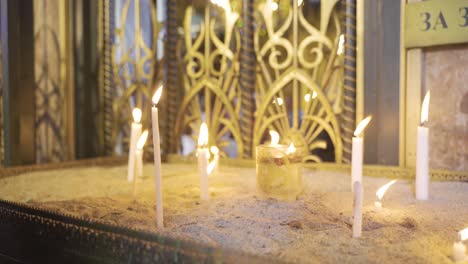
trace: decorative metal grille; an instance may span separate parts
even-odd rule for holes
[[[160,72],[159,63],[156,63],[156,49],[158,32],[158,28],[156,17],[156,8],[153,1],[147,0],[126,0],[124,1],[115,1],[115,4],[122,3],[121,9],[117,7],[122,12],[118,14],[114,40],[115,42],[112,49],[113,89],[111,93],[113,115],[111,140],[114,151],[120,152],[122,146],[126,150],[129,134],[129,125],[132,119],[131,112],[134,107],[138,107],[142,109],[143,113],[143,117],[142,121],[145,127],[149,127],[150,121],[150,101],[153,93],[157,87],[155,87],[157,73]]]
[[[35,25],[35,70],[36,120],[35,124],[36,128],[36,159],[38,163],[64,161],[67,157],[67,153],[65,141],[65,97],[65,80],[64,71],[62,71],[62,61],[65,59],[61,57],[60,36],[59,37],[60,28],[60,23],[58,23],[59,3],[56,1],[49,5],[50,1],[41,0],[43,1],[34,1]]]
[[[273,0],[268,0],[259,5],[259,13],[263,23],[256,31],[255,38],[258,72],[256,92],[256,102],[257,106],[254,141],[254,145],[260,144],[265,139],[266,131],[270,129],[278,131],[286,143],[292,142],[309,154],[305,157],[305,161],[322,162],[322,154],[317,150],[326,149],[333,154],[332,160],[339,163],[342,161],[342,142],[338,117],[342,110],[343,93],[342,88],[342,42],[340,46],[341,26],[340,11],[337,5],[338,1],[321,1],[319,13],[317,8],[307,9],[313,15],[307,17],[320,18],[309,21],[304,14],[303,1],[292,1],[291,5],[282,5],[283,13],[272,11]]]
[[[309,16],[315,19],[310,22],[304,15],[302,1],[294,1],[289,5],[281,4],[281,12],[272,11],[273,1],[267,0],[257,6],[259,20],[254,35],[254,43],[257,68],[256,73],[255,90],[249,92],[249,87],[244,87],[242,97],[240,87],[239,72],[252,64],[245,60],[248,53],[242,53],[246,63],[239,64],[239,37],[235,25],[239,15],[232,11],[229,1],[217,1],[222,8],[214,9],[212,4],[204,8],[204,20],[199,26],[199,33],[193,37],[193,7],[189,6],[186,11],[184,26],[184,46],[186,51],[183,57],[184,87],[185,95],[177,119],[175,133],[176,141],[185,131],[195,138],[200,124],[202,120],[207,122],[210,134],[210,144],[223,147],[235,140],[238,158],[244,156],[244,149],[249,157],[253,156],[252,147],[263,142],[269,129],[277,130],[287,143],[291,141],[306,151],[305,161],[321,162],[323,156],[328,161],[342,162],[343,149],[339,118],[343,110],[343,53],[342,18],[338,1],[324,1],[318,6],[308,7]],[[251,129],[246,129],[251,119],[245,113],[247,108],[255,115],[252,138],[241,137]],[[243,107],[251,98],[255,98],[255,107]],[[213,9],[222,12],[224,16],[213,17]],[[320,148],[328,150],[320,152]],[[218,38],[221,34],[225,39]]]
[[[184,41],[185,53],[183,59],[184,74],[183,78],[185,95],[180,106],[176,122],[174,135],[177,141],[186,131],[198,131],[202,120],[206,122],[209,130],[209,145],[216,145],[221,148],[226,147],[232,139],[236,142],[237,156],[241,157],[243,153],[243,142],[241,138],[239,116],[241,105],[241,92],[238,81],[239,69],[238,58],[240,43],[240,38],[235,26],[240,14],[234,11],[226,0],[221,6],[207,5],[203,11],[203,22],[194,25],[194,10],[191,5],[186,9],[184,23]],[[219,16],[211,16],[212,12],[218,12]],[[195,139],[198,135],[192,132],[190,135]],[[198,33],[194,28],[198,28]]]
[[[253,156],[253,147],[267,140],[267,130],[274,129],[280,133],[285,143],[292,142],[309,153],[304,160],[313,162],[332,161],[340,163],[344,160],[344,129],[353,130],[354,123],[341,121],[347,118],[344,102],[343,68],[344,34],[342,27],[344,17],[339,0],[323,1],[312,4],[308,1],[279,1],[280,9],[275,12],[271,9],[273,0],[266,0],[254,5],[256,1],[244,0],[242,4],[244,20],[238,21],[239,13],[230,6],[229,1],[215,1],[218,5],[211,4],[207,1],[201,10],[189,5],[185,11],[183,26],[184,34],[180,42],[174,43],[174,35],[171,41],[174,61],[168,62],[167,95],[167,113],[177,113],[176,119],[164,118],[170,131],[164,134],[163,144],[173,153],[180,151],[182,134],[196,139],[201,121],[207,122],[210,135],[209,144],[218,146],[222,149],[228,145],[234,145],[237,152],[230,156],[249,158]],[[145,65],[155,65],[155,39],[146,41],[136,29],[131,37],[132,44],[125,43],[125,28],[129,26],[126,20],[129,12],[142,12],[136,8],[142,0],[126,0],[122,9],[120,29],[115,32],[117,37],[101,43],[117,42],[112,47],[112,71],[106,75],[114,75],[104,88],[104,102],[110,99],[112,116],[104,116],[105,125],[112,119],[110,128],[106,126],[104,138],[110,138],[112,148],[126,142],[132,107],[138,106],[145,110],[144,119],[149,117],[149,107],[145,107],[145,101],[149,100],[154,88],[155,70]],[[168,4],[167,32],[174,32],[178,25],[175,16],[169,16],[175,12],[176,2],[171,0]],[[253,42],[243,37],[242,44],[246,47],[241,53],[241,39],[239,27],[243,33],[254,37]],[[172,78],[175,67],[181,67],[181,79]],[[102,20],[109,26],[108,31],[113,34],[113,22],[110,18]],[[153,36],[157,36],[157,25],[153,26]],[[183,85],[177,90],[168,88],[178,87],[180,81]],[[114,5],[115,0],[105,0],[109,4]],[[157,20],[152,17],[151,22],[155,25]],[[247,73],[254,76],[250,79],[246,77]],[[175,53],[177,44],[180,49]]]

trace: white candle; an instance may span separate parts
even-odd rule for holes
[[[375,201],[374,204],[374,211],[376,212],[380,212],[382,209],[382,202],[380,201]]]
[[[468,260],[468,258],[466,255],[466,247],[463,243],[463,241],[468,240],[468,228],[465,228],[458,233],[458,241],[454,243],[453,248],[453,257],[455,262],[459,262],[463,261]]]
[[[205,122],[203,122],[200,127],[198,142],[197,154],[198,160],[198,170],[200,178],[200,198],[205,201],[209,200],[209,194],[208,171],[208,161],[209,151],[207,147],[208,143],[208,130],[207,126]]]
[[[139,149],[138,148],[135,152],[135,178],[141,177],[143,173],[143,150]]]
[[[371,120],[372,116],[368,116],[363,120],[359,123],[354,133],[354,137],[352,139],[352,157],[351,180],[351,188],[354,192],[353,186],[355,182],[362,182],[363,159],[363,139],[361,136],[361,134]]]
[[[353,217],[354,215],[353,222],[353,238],[356,238],[361,237],[362,233],[362,218],[363,196],[363,190],[362,183],[358,181],[357,181],[353,183],[354,191],[354,204]]]
[[[138,178],[142,176],[143,174],[143,148],[146,142],[148,134],[148,130],[145,130],[141,135],[138,140],[136,145],[135,158],[135,177],[133,180],[133,184],[134,188],[133,189],[133,194],[135,198],[136,196],[136,189]]]
[[[383,197],[386,192],[397,180],[393,180],[379,188],[376,193],[376,201],[374,204],[374,209],[376,212],[380,212],[382,209],[382,201]]]
[[[353,137],[352,140],[352,172],[351,183],[352,185],[355,181],[362,182],[362,178],[363,156],[363,138],[361,137]],[[353,187],[352,190],[354,191]]]
[[[148,133],[148,132],[146,129],[141,135],[138,140],[136,145],[135,160],[135,172],[136,170],[135,176],[137,177],[141,177],[143,174],[143,149],[147,139]]]
[[[142,113],[140,109],[138,108],[134,108],[132,112],[132,114],[134,122],[132,122],[131,126],[130,143],[128,161],[128,171],[127,178],[128,182],[132,182],[134,178],[135,166],[135,159],[136,145],[137,141],[141,134],[142,126],[140,122],[141,120]]]
[[[428,91],[425,97],[422,105],[421,116],[421,124],[417,130],[417,150],[416,173],[416,199],[421,200],[428,200],[429,196],[429,184],[430,180],[429,175],[429,129],[425,125],[428,120],[428,110],[430,98],[430,91]]]
[[[455,242],[453,246],[453,258],[455,262],[460,262],[466,260],[466,247],[461,241],[459,242]]]
[[[162,84],[155,93],[152,99],[153,103],[152,112],[152,120],[153,142],[154,156],[155,178],[156,202],[157,228],[163,228],[164,224],[163,223],[163,209],[162,186],[161,165],[160,142],[159,128],[158,115],[158,109],[156,106],[161,96],[163,87],[162,88]]]
[[[212,173],[217,174],[219,170],[219,148],[215,146],[211,146],[213,147],[210,147],[210,150],[213,155],[213,161],[212,159],[213,165],[213,169]]]

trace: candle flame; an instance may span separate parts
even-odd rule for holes
[[[211,174],[213,171],[215,167],[216,163],[217,162],[213,161],[209,163],[207,167],[207,174],[210,175],[211,175]]]
[[[141,109],[139,108],[134,108],[132,111],[132,113],[133,119],[135,123],[139,123],[141,121],[142,113]]]
[[[341,34],[339,38],[339,42],[338,46],[337,55],[339,55],[343,54],[344,50],[344,43],[345,41],[344,34]]]
[[[315,99],[317,96],[317,92],[315,91],[313,91],[312,95],[309,93],[305,95],[304,94],[304,99],[307,103],[308,101],[309,103],[310,99]]]
[[[297,151],[296,150],[296,149],[293,143],[291,143],[288,148],[286,152],[287,154],[291,154]]]
[[[280,139],[278,132],[277,132],[274,130],[270,130],[269,132],[271,139],[271,145],[277,145],[279,142],[279,137]]]
[[[270,7],[272,11],[277,11],[279,7],[278,3],[276,2],[271,2],[271,3]]]
[[[277,104],[276,103],[281,106],[282,104],[283,106],[284,100],[281,98],[279,97],[273,100],[273,104]]]
[[[147,140],[148,134],[148,130],[145,130],[141,135],[138,140],[137,143],[137,148],[138,150],[142,150]]]
[[[359,123],[354,133],[354,136],[358,137],[363,131],[369,123],[371,121],[372,117],[373,116],[368,116]]]
[[[206,146],[208,143],[208,128],[205,122],[203,122],[200,127],[198,141],[198,146],[201,147],[206,147]]]
[[[213,155],[218,155],[219,153],[219,148],[216,146],[211,146],[210,149],[211,153],[213,153]]]
[[[163,89],[163,85],[161,84],[154,94],[152,98],[153,105],[156,106],[158,103],[161,97]]]
[[[211,0],[211,3],[219,6],[225,10],[230,10],[230,8],[229,1],[227,0]]]
[[[468,228],[466,228],[458,232],[459,240],[462,241],[468,240]]]
[[[389,188],[390,187],[395,183],[397,182],[397,180],[393,180],[379,188],[377,192],[376,191],[376,195],[378,199],[378,200],[382,200],[383,197],[386,192]]]
[[[424,98],[421,109],[421,124],[423,125],[427,122],[428,122],[429,109],[430,95],[430,91],[427,91],[427,92]]]

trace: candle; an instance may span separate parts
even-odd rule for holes
[[[389,188],[391,186],[395,183],[396,183],[397,180],[393,180],[379,188],[377,192],[376,193],[376,198],[377,198],[374,204],[375,206],[375,208],[374,208],[376,212],[380,212],[382,208],[382,200],[384,195]]]
[[[362,182],[358,181],[355,181],[353,185],[354,192],[354,196],[353,225],[353,238],[356,238],[361,237],[362,233],[362,218],[363,196],[363,191]]]
[[[197,154],[198,160],[198,168],[200,179],[200,198],[205,201],[209,200],[209,194],[208,171],[208,163],[209,151],[207,147],[208,143],[208,130],[207,126],[205,122],[203,122],[200,127],[198,142]]]
[[[461,262],[467,260],[468,260],[468,258],[466,255],[466,247],[463,243],[463,241],[468,239],[468,228],[465,228],[465,229],[459,232],[458,235],[458,241],[454,243],[453,248],[453,257],[455,262]]]
[[[429,129],[425,126],[428,121],[428,116],[430,96],[430,90],[426,94],[422,104],[421,115],[421,125],[417,129],[417,150],[416,173],[416,199],[421,200],[428,200],[429,196],[429,181],[430,183],[429,174]]]
[[[269,133],[271,137],[271,142],[268,144],[260,145],[256,147],[256,177],[258,190],[265,196],[283,200],[296,200],[298,195],[302,193],[304,185],[303,186],[302,169],[302,156],[301,149],[296,149],[295,145],[292,142],[289,146],[278,144],[279,140],[279,134],[275,131],[271,130]]]
[[[210,149],[210,151],[213,155],[213,159],[211,163],[209,164],[213,163],[213,167],[212,172],[213,173],[217,174],[219,170],[219,148],[215,146],[211,146]],[[209,176],[211,173],[210,171]]]
[[[146,129],[141,135],[138,140],[136,145],[135,160],[135,176],[137,177],[141,177],[143,174],[143,148],[146,142],[148,134],[148,132]]]
[[[153,104],[152,109],[152,123],[153,141],[154,157],[155,177],[156,199],[157,228],[163,228],[163,211],[162,188],[161,165],[160,142],[159,130],[158,113],[158,108],[156,107],[160,99],[162,92],[163,88],[162,84],[157,90],[153,96],[152,99]]]
[[[368,116],[359,123],[354,133],[354,137],[352,139],[352,161],[351,184],[351,188],[354,192],[353,186],[355,181],[362,182],[362,178],[363,156],[363,139],[361,136],[362,133],[371,120],[372,116]]]
[[[138,108],[134,108],[132,112],[132,114],[134,122],[133,121],[131,125],[130,144],[129,150],[128,165],[128,171],[127,178],[128,182],[132,182],[134,178],[135,166],[135,157],[136,145],[137,141],[141,134],[142,126],[140,122],[141,121],[142,113],[140,109]]]
[[[146,142],[148,134],[148,130],[145,130],[141,135],[138,140],[136,145],[135,160],[135,177],[133,180],[133,187],[134,185],[133,192],[134,196],[136,196],[136,187],[138,178],[142,176],[143,174],[143,148]]]

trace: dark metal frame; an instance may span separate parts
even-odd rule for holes
[[[72,0],[73,41],[74,59],[74,84],[75,96],[74,101],[75,109],[74,113],[75,117],[75,140],[76,158],[79,159],[99,156],[100,152],[99,147],[99,100],[99,77],[98,70],[99,62],[98,57],[99,53],[98,46],[98,29],[96,26],[98,23],[98,1],[80,0]]]
[[[9,166],[23,164],[30,164],[35,162],[35,96],[34,89],[35,85],[34,66],[34,40],[33,23],[34,19],[33,10],[33,0],[17,1],[0,0],[1,9],[1,25],[0,32],[2,41],[3,69],[3,103],[4,155],[4,165]]]
[[[343,161],[346,163],[350,163],[351,159],[352,144],[351,140],[353,136],[353,131],[348,128],[353,127],[356,122],[356,65],[357,67],[356,58],[357,53],[356,50],[357,43],[356,10],[357,12],[356,0],[345,0],[344,4],[345,8],[344,17],[345,15],[344,28],[345,32],[344,65],[344,104],[341,122],[342,133],[341,135],[343,143]]]

